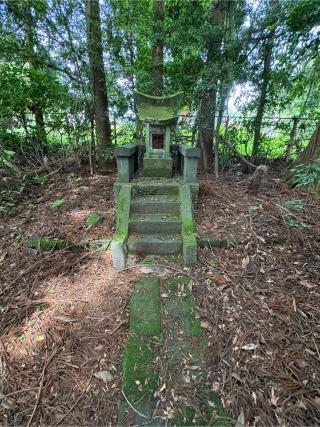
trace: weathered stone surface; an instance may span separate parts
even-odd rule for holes
[[[129,335],[124,353],[122,377],[122,388],[125,398],[120,404],[118,414],[118,420],[117,425],[127,425],[128,415],[135,426],[145,424],[148,417],[152,420],[152,416],[157,400],[153,398],[155,392],[159,386],[159,374],[155,368],[155,362],[157,357],[159,357],[159,346],[161,334],[160,303],[160,283],[159,278],[152,276],[147,276],[138,281],[135,285],[133,293],[130,300],[130,316]],[[161,425],[159,417],[156,424],[148,422],[148,425]],[[132,405],[135,410],[132,410]]]
[[[115,156],[118,157],[129,157],[135,154],[137,150],[137,144],[130,143],[119,147],[117,147],[115,149]]]
[[[162,158],[164,159],[158,158],[144,158],[143,165],[143,172],[144,176],[149,177],[168,177],[172,176],[172,159],[170,158]]]
[[[174,216],[167,214],[131,214],[129,225],[129,230],[134,232],[143,233],[180,233],[181,227],[181,221],[178,216]]]
[[[117,215],[117,219],[116,232],[112,241],[111,246],[113,265],[117,270],[121,270],[125,268],[127,252],[126,243],[128,236],[128,228],[130,211],[131,193],[131,184],[125,185],[124,183],[121,188],[117,195],[116,199]]]
[[[195,235],[195,226],[193,218],[193,212],[191,192],[188,185],[181,185],[180,188],[181,217],[182,224],[181,228],[181,232],[183,243],[183,257],[185,265],[192,265],[196,263],[197,257],[197,243]]]
[[[168,195],[149,195],[149,198],[146,194],[145,196],[136,197],[136,198],[132,200],[131,207],[131,212],[134,213],[155,214],[158,213],[173,214],[177,215],[180,214],[180,204],[177,197]]]
[[[130,253],[139,254],[169,255],[173,255],[181,253],[182,247],[182,240],[180,235],[166,235],[166,234],[155,236],[148,234],[137,234],[129,236],[128,243],[128,249]]]
[[[200,149],[196,147],[192,147],[185,145],[179,145],[179,151],[183,156],[187,157],[191,157],[200,158],[201,152],[201,150]]]

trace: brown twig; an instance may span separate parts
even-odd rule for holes
[[[92,371],[90,378],[86,387],[85,388],[85,389],[76,401],[72,406],[60,419],[55,425],[54,423],[54,427],[57,427],[66,417],[69,413],[73,411],[73,410],[77,405],[83,397],[85,394],[89,389],[93,375],[93,373]]]

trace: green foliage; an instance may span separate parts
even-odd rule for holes
[[[292,171],[293,175],[293,181],[297,186],[309,189],[315,192],[320,192],[320,161],[319,159],[310,164],[304,164],[296,166]]]
[[[53,201],[51,205],[52,208],[57,208],[61,206],[65,203],[65,200],[63,199],[58,199],[54,201]]]
[[[119,127],[118,125],[117,132],[117,145],[124,145],[129,143],[133,143],[135,142],[135,138],[136,128],[133,122],[122,122]]]
[[[16,213],[16,208],[18,203],[23,195],[31,188],[35,186],[44,184],[48,178],[46,175],[39,175],[23,174],[19,179],[17,183],[11,188],[4,189],[0,191],[0,216],[12,215]]]
[[[304,222],[298,215],[299,211],[301,212],[304,208],[303,203],[301,200],[297,199],[293,199],[286,202],[285,201],[285,206],[280,205],[277,205],[279,208],[281,212],[283,218],[286,223],[289,227],[296,228],[302,230],[306,228],[307,228],[307,226]]]

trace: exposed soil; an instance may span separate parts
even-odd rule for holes
[[[45,252],[27,248],[26,241],[29,237],[49,236],[79,243],[85,240],[111,238],[114,232],[113,175],[90,178],[87,174],[66,173],[52,175],[47,183],[31,189],[19,204],[17,214],[2,221],[0,227],[0,296],[1,351],[0,366],[0,423],[7,425],[45,424],[92,425],[115,425],[120,394],[121,361],[128,330],[126,307],[133,283],[142,272],[133,266],[120,273],[113,271],[110,251],[94,251],[82,246],[68,250]],[[320,266],[320,205],[316,199],[297,189],[291,189],[276,177],[271,177],[263,186],[258,196],[246,195],[247,178],[225,175],[218,182],[212,178],[202,178],[197,215],[197,235],[236,240],[238,244],[228,249],[210,248],[199,249],[199,261],[193,269],[182,269],[193,278],[193,291],[198,303],[198,313],[209,334],[208,372],[206,380],[221,396],[228,415],[240,425],[320,425],[320,419],[320,330],[320,297],[319,288]],[[85,217],[91,212],[101,212],[105,220],[95,228],[87,229],[84,224]],[[50,204],[57,199],[64,199],[66,203],[55,209]],[[107,371],[107,382],[94,376],[99,371]]]

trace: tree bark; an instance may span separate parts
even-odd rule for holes
[[[256,169],[249,183],[247,191],[248,194],[257,195],[261,186],[263,179],[267,173],[268,168],[264,165],[259,165]]]
[[[317,124],[317,127],[314,133],[311,138],[309,143],[307,146],[298,158],[294,164],[310,163],[320,158],[320,119]]]
[[[87,41],[91,75],[92,88],[94,99],[94,114],[96,133],[98,161],[101,164],[105,163],[108,148],[112,147],[112,135],[108,107],[108,100],[104,68],[101,30],[101,26],[99,0],[85,0],[86,16]]]
[[[199,122],[200,143],[202,152],[204,170],[207,174],[212,166],[213,162],[213,135],[215,123],[216,102],[217,94],[217,76],[213,76],[209,68],[217,62],[221,52],[221,47],[223,36],[221,31],[215,31],[207,43],[207,56],[205,68],[204,87],[200,95]],[[224,17],[223,0],[219,0],[212,3],[212,7],[211,24],[213,29],[222,23]]]
[[[257,112],[256,117],[254,123],[254,135],[252,152],[251,157],[252,162],[255,162],[258,154],[261,137],[261,129],[262,121],[266,103],[267,93],[270,76],[271,62],[272,56],[273,42],[274,30],[272,30],[269,35],[265,43],[264,48],[264,62],[262,74],[262,81],[260,94]]]
[[[293,122],[292,129],[291,129],[289,142],[288,142],[284,157],[285,161],[288,161],[289,159],[290,152],[292,148],[295,144],[296,137],[296,133],[299,120],[299,117],[293,117]]]
[[[163,65],[164,53],[163,30],[163,24],[165,9],[165,0],[153,0],[153,36],[154,38],[152,50],[152,61],[153,83],[153,95],[161,95],[163,88]]]

